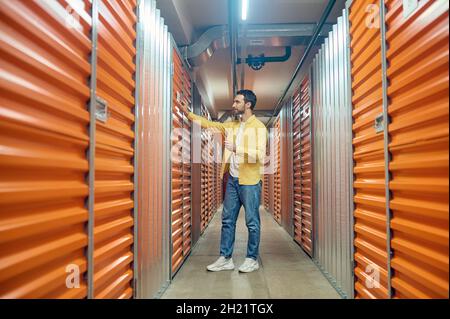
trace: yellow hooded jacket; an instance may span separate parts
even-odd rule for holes
[[[244,185],[254,185],[259,183],[263,173],[266,150],[267,136],[267,130],[264,124],[253,115],[246,121],[244,130],[240,145],[236,145],[236,153],[239,159],[239,184]],[[202,128],[214,128],[220,130],[228,142],[235,141],[241,122],[237,121],[226,122],[224,123],[210,121],[191,112],[187,115],[189,119],[201,125]],[[229,170],[229,166],[232,153],[225,148],[222,165],[222,177],[224,172]]]

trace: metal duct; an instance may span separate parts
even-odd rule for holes
[[[273,24],[271,25],[250,25],[246,26],[245,35],[246,46],[253,46],[268,47],[275,46],[280,47],[300,45],[307,45],[315,30],[316,24]],[[202,34],[197,42],[191,45],[180,48],[181,53],[191,66],[199,66],[209,59],[217,49],[223,49],[229,47],[229,35],[228,26],[224,25],[212,27]],[[322,29],[320,36],[323,37],[331,30],[331,24],[325,24]],[[238,30],[238,38],[243,40],[244,36],[243,30]]]

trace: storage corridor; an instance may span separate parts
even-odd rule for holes
[[[30,299],[281,298],[416,299],[449,299],[449,0],[85,0],[0,0],[0,299]],[[260,258],[260,270],[242,275],[237,271],[246,256],[247,230],[242,209],[238,221],[234,271],[210,273],[205,268],[219,257],[221,214],[228,172],[236,188],[248,189],[240,197],[256,216],[260,204],[262,224],[261,250],[250,255]],[[258,221],[253,217],[252,232],[256,248]],[[256,200],[261,180],[261,202]]]
[[[260,209],[261,221],[260,270],[250,273],[241,273],[237,270],[245,258],[247,246],[247,230],[245,224],[245,210],[241,209],[237,223],[235,247],[233,257],[235,267],[234,271],[210,272],[206,270],[206,266],[215,261],[219,254],[221,222],[221,209],[217,212],[190,255],[175,277],[172,283],[161,298],[186,299],[206,299],[210,298],[237,299],[265,299],[269,298],[304,299],[336,299],[341,297],[329,283],[317,267],[312,261],[265,209],[261,205]]]

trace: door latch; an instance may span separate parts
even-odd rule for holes
[[[407,19],[411,14],[415,12],[415,11],[418,7],[418,0],[403,0],[403,15],[404,19]]]
[[[384,131],[384,124],[385,126],[383,114],[381,114],[375,118],[375,122],[374,127],[376,131],[376,133],[379,133]]]
[[[96,110],[95,108],[96,119],[104,123],[106,123],[108,118],[108,111],[107,102],[101,98],[97,96],[96,97]]]

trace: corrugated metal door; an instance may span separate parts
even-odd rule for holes
[[[222,194],[223,190],[222,189],[221,164],[222,158],[222,147],[224,144],[224,138],[220,132],[218,132],[214,134],[216,142],[215,147],[214,161],[215,165],[216,173],[216,193],[217,199],[216,208],[214,212],[215,214],[217,210],[221,205],[223,201]]]
[[[378,133],[374,126],[376,118],[383,114],[382,71],[381,58],[381,44],[379,20],[379,1],[373,0],[353,1],[349,9],[351,60],[353,120],[354,196],[354,233],[355,287],[355,298],[388,298],[388,266],[386,224],[385,169],[384,144],[384,136],[382,131]],[[372,289],[366,288],[366,281],[371,279],[370,274],[374,271],[379,271],[380,277],[380,287]]]
[[[221,145],[223,145],[221,132],[211,129],[202,129],[201,136],[202,171],[201,176],[201,190],[202,194],[201,199],[201,209],[202,213],[201,230],[203,232],[210,222],[222,202],[222,181],[220,177],[221,171]],[[202,105],[201,115],[208,120],[212,120],[209,112],[206,107]]]
[[[191,226],[192,222],[191,215],[191,123],[184,113],[183,116],[183,140],[182,144],[183,160],[183,251],[184,259],[191,252]],[[192,106],[192,91],[190,78],[185,68],[183,68],[183,92],[182,97],[185,103],[191,108]]]
[[[91,44],[91,7],[89,1],[80,2],[76,12],[77,20],[72,20],[74,11],[66,1],[50,3],[46,1],[2,1],[0,5],[0,89],[0,133],[2,137],[0,143],[0,298],[82,298],[87,296],[87,283],[85,279],[87,268],[86,250],[88,243],[86,227],[88,216],[86,201],[89,191],[87,180],[88,164],[86,153],[89,147],[89,113],[86,105],[90,97],[89,78],[91,70],[90,62]],[[78,266],[80,276],[79,289],[69,289],[66,285],[67,271],[71,272]]]
[[[207,186],[208,184],[206,202],[207,210],[207,219],[209,225],[209,223],[212,215],[213,203],[212,178],[212,171],[213,173],[212,164],[212,138],[211,133],[209,130],[207,133],[208,138],[207,139],[207,146],[206,150],[207,160]],[[209,121],[212,118],[208,115]]]
[[[270,198],[271,200],[270,191],[270,176],[272,172],[270,170],[271,164],[272,164],[270,160],[270,132],[267,140],[264,167],[264,193],[263,191],[264,200],[263,204],[265,208],[269,213],[270,210]]]
[[[293,139],[293,181],[294,213],[294,240],[300,244],[302,236],[302,225],[301,202],[301,160],[300,155],[301,149],[300,128],[301,122],[300,120],[301,116],[300,112],[301,106],[301,84],[300,86],[293,95]]]
[[[274,135],[275,150],[276,170],[274,176],[274,204],[273,215],[275,220],[281,225],[281,132],[280,119],[278,116],[273,127],[275,128]]]
[[[135,84],[134,77],[136,72],[135,61],[136,51],[135,47],[136,33],[135,29],[136,21],[136,1],[114,1],[100,0],[99,5],[98,50],[97,83],[97,96],[106,102],[108,110],[107,120],[103,121],[97,121],[96,130],[95,190],[94,269],[94,298],[128,298],[132,297],[133,261],[133,189],[134,126]]]
[[[172,157],[172,259],[172,276],[178,270],[185,258],[189,253],[191,249],[191,124],[189,120],[180,110],[180,103],[184,101],[190,110],[192,101],[191,95],[191,84],[189,76],[176,49],[173,49],[173,62],[174,66],[173,75],[173,145],[174,145]]]
[[[390,84],[387,91],[389,99],[388,111],[391,121],[389,128],[390,141],[389,150],[392,158],[389,167],[391,178],[389,188],[392,194],[390,205],[392,216],[390,225],[392,234],[391,245],[393,256],[391,261],[393,298],[449,298],[449,204],[448,200],[449,122],[448,68],[449,56],[448,1],[419,1],[418,7],[409,15],[401,0],[386,1],[387,9],[386,21],[387,25],[386,40],[388,44],[387,55],[388,66],[387,75]]]
[[[292,99],[288,98],[279,113],[280,123],[280,185],[293,185],[293,165],[292,148],[293,146],[291,136],[292,138]],[[281,203],[280,216],[280,224],[290,236],[293,236],[294,227],[293,206],[293,191],[292,187],[286,187],[282,188],[280,187],[281,194],[280,205]]]
[[[301,153],[300,157],[301,187],[301,212],[302,216],[301,221],[301,245],[311,256],[313,251],[312,242],[312,224],[313,220],[312,215],[312,160],[311,152],[312,148],[311,131],[311,110],[310,87],[309,77],[307,75],[301,85],[301,98],[300,121],[301,125],[300,127]]]
[[[183,116],[180,110],[181,95],[183,89],[182,68],[181,61],[175,49],[173,52],[173,109],[173,134],[172,171],[172,227],[172,274],[176,271],[181,264],[183,257],[183,176],[182,153],[182,147],[179,146],[183,137],[182,128],[183,130]]]
[[[208,190],[208,177],[207,170],[208,154],[207,150],[208,144],[208,133],[206,129],[202,129],[201,136],[201,151],[202,155],[201,160],[202,160],[201,169],[201,217],[202,215],[201,222],[201,230],[202,234],[209,222],[209,219],[207,214],[208,212],[207,194]],[[209,113],[204,105],[202,105],[201,115],[204,117],[209,119]]]
[[[222,138],[223,138],[221,133],[213,130],[212,134],[213,146],[213,155],[212,159],[214,175],[213,177],[214,189],[214,205],[211,218],[212,218],[220,206],[222,201],[222,197],[221,193],[222,191],[220,175],[221,173],[221,151],[220,147],[223,145]]]
[[[293,132],[294,150],[294,196],[295,226],[294,231],[295,235],[294,239],[301,245],[310,256],[312,255],[312,190],[311,139],[311,115],[310,83],[309,78],[307,75],[302,81],[298,92],[294,97],[294,128]]]
[[[268,174],[264,174],[264,202],[263,204],[266,210],[269,211],[269,176]]]
[[[211,179],[210,177],[211,185],[211,219],[213,215],[216,208],[217,202],[215,184],[216,173],[215,164],[213,160],[214,154],[214,144],[215,140],[213,134],[211,134],[211,160],[212,160],[210,164],[211,166]]]

